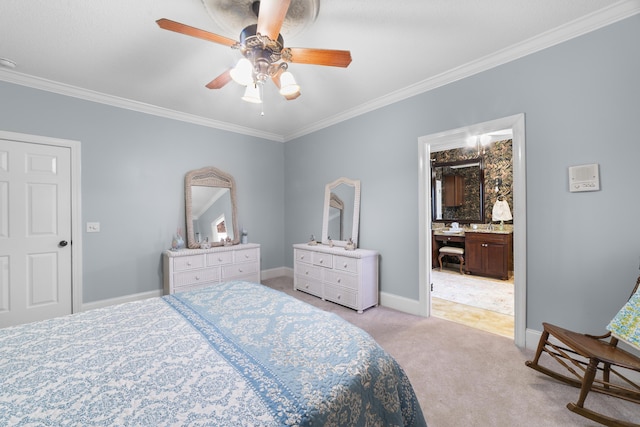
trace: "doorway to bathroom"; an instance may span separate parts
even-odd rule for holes
[[[470,324],[486,323],[503,329],[502,335],[509,335],[519,347],[525,347],[526,323],[526,201],[524,139],[524,114],[504,118],[419,138],[420,168],[419,196],[420,200],[420,279],[422,284],[420,298],[425,314],[448,318],[460,322],[468,318]],[[479,155],[483,149],[480,141],[488,142],[487,138],[493,138],[493,142],[498,141],[510,141],[511,147],[510,163],[513,167],[512,183],[503,181],[499,186],[494,178],[487,182],[487,194],[492,196],[486,200],[489,212],[485,217],[491,218],[491,208],[499,195],[509,195],[513,214],[513,225],[505,223],[503,227],[512,227],[511,259],[512,273],[500,280],[485,277],[481,274],[475,275],[461,275],[457,265],[447,269],[445,263],[442,273],[434,260],[434,247],[432,229],[436,222],[432,222],[432,188],[431,162],[432,154],[467,146],[470,136]],[[455,305],[461,303],[444,298],[438,298],[438,291],[432,294],[432,285],[441,291],[451,286],[445,283],[463,283],[472,294],[466,298],[479,299],[486,297],[478,294],[481,287],[489,289],[487,295],[491,295],[492,284],[503,284],[505,289],[511,287],[512,295],[511,299],[513,316],[493,310]],[[504,333],[504,319],[511,319],[512,326],[507,322],[507,329],[511,328],[512,334]],[[485,227],[489,225],[483,221],[475,224],[479,227]],[[470,232],[474,222],[465,222]],[[437,226],[443,226],[442,221],[437,221]],[[506,293],[499,298],[509,298]]]

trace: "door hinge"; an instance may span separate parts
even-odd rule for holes
[[[431,292],[433,292],[434,288],[433,283],[431,283],[430,289],[431,287]]]

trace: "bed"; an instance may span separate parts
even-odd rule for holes
[[[151,426],[174,425],[246,426],[427,426],[409,379],[399,365],[368,334],[331,313],[325,312],[278,291],[251,282],[235,281],[188,292],[117,305],[26,325],[0,329],[0,425],[54,425],[58,426],[121,425]]]

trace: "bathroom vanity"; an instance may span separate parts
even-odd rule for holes
[[[487,230],[483,229],[473,230],[466,229],[462,232],[450,234],[440,230],[434,229],[432,233],[432,266],[438,266],[438,252],[440,247],[447,245],[464,248],[465,270],[468,274],[472,274],[498,278],[502,280],[508,279],[509,272],[513,270],[513,230]]]

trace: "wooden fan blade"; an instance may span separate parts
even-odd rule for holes
[[[219,89],[223,87],[231,81],[232,79],[230,74],[231,68],[229,68],[206,85],[207,88],[212,89]]]
[[[312,48],[288,48],[291,53],[291,63],[310,64],[340,67],[348,67],[352,60],[350,51],[340,50],[314,49]]]
[[[160,28],[167,30],[202,39],[231,47],[236,44],[235,40],[199,29],[164,18],[156,20],[156,22]]]
[[[257,32],[268,37],[272,40],[277,40],[281,28],[291,1],[292,0],[261,0],[259,10],[257,26]]]

